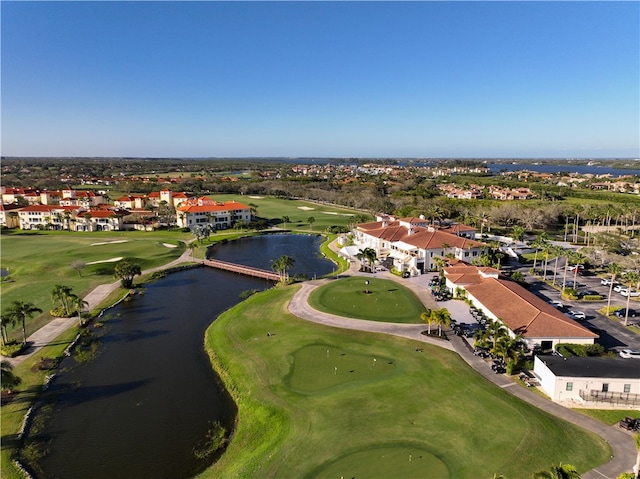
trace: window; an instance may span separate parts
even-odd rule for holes
[[[609,386],[609,384],[607,383],[603,383],[602,388],[602,392],[608,392]]]
[[[624,387],[623,392],[625,393],[629,393],[631,388],[631,384],[624,384]]]
[[[573,389],[573,382],[567,382],[566,385],[566,391],[572,391]]]

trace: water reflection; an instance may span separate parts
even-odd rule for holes
[[[236,409],[213,372],[203,347],[204,331],[214,318],[238,302],[240,293],[247,290],[268,288],[272,284],[265,280],[207,268],[198,268],[168,275],[165,279],[148,285],[144,294],[109,311],[113,318],[101,328],[95,328],[94,356],[84,363],[70,357],[62,362],[59,375],[43,395],[38,405],[54,405],[52,410],[40,409],[35,419],[45,422],[42,431],[30,434],[28,439],[45,441],[50,453],[32,466],[37,476],[66,479],[105,478],[191,478],[211,464],[212,458],[201,460],[194,456],[194,448],[202,441],[211,425],[218,421],[231,430]],[[330,273],[334,265],[315,253],[321,241],[319,237],[303,236],[299,237],[280,235],[225,245],[224,254],[229,254],[237,248],[246,264],[270,269],[270,261],[285,253],[295,258],[297,271],[310,276]]]

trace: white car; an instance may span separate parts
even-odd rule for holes
[[[586,316],[584,312],[582,311],[574,310],[570,310],[568,314],[572,319],[578,320],[582,320],[586,319]]]
[[[601,280],[601,284],[606,286],[610,286],[612,283],[612,281],[610,278],[606,278]],[[613,284],[614,286],[620,284],[616,281],[613,281]]]
[[[622,288],[620,292],[621,295],[627,297],[627,296],[632,297],[640,297],[640,292],[635,290],[632,290],[628,288]]]
[[[549,305],[550,304],[559,309],[560,309],[564,308],[564,304],[561,301],[557,300],[553,300],[549,301]]]
[[[568,271],[572,271],[572,272],[576,270],[576,267],[579,271],[584,269],[584,265],[580,264],[578,265],[572,265],[568,267]]]
[[[640,359],[640,351],[635,350],[631,349],[624,349],[619,352],[619,356],[623,358],[629,358]]]
[[[624,286],[619,284],[615,285],[614,284],[613,291],[616,292],[620,293],[623,288],[624,290]]]

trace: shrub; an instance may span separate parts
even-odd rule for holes
[[[23,349],[24,345],[20,342],[16,341],[10,341],[0,347],[0,352],[3,356],[8,357],[14,357],[20,354]]]
[[[560,353],[564,357],[572,357],[577,356],[581,357],[594,356],[603,356],[606,352],[605,348],[599,344],[579,344],[563,343],[556,346],[556,351]]]
[[[603,296],[601,295],[586,295],[582,297],[582,300],[587,301],[599,301],[603,299]]]

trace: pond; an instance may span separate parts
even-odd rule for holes
[[[88,353],[63,360],[57,377],[40,399],[33,422],[39,430],[29,433],[28,440],[45,446],[49,453],[29,466],[38,477],[72,479],[77,478],[185,478],[194,476],[212,463],[216,457],[197,458],[194,452],[202,443],[212,425],[217,421],[230,430],[235,418],[235,406],[214,374],[203,346],[205,329],[219,314],[240,301],[239,294],[246,290],[270,288],[272,282],[208,268],[197,268],[172,274],[146,287],[143,294],[110,310],[111,319],[101,327],[92,327],[95,348],[85,348]],[[291,242],[292,236],[273,235],[250,240],[252,255],[243,252],[242,257],[258,266],[283,254],[293,256],[301,274],[320,275],[333,270],[333,264],[316,253],[321,237],[301,236]],[[221,249],[228,255],[237,245],[229,242]],[[247,242],[242,241],[239,250],[244,250]]]

